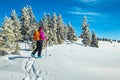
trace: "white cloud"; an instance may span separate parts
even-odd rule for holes
[[[91,12],[86,12],[74,11],[69,11],[68,13],[76,15],[88,15],[95,16],[99,16],[100,14],[99,13]]]
[[[99,0],[79,0],[86,3],[91,2],[97,2]]]
[[[67,13],[75,15],[83,15],[96,16],[100,16],[100,13],[93,12],[89,10],[85,10],[79,7],[72,7],[74,8],[69,8],[71,9],[67,10],[66,9]]]
[[[85,10],[79,7],[75,7],[77,6],[70,8],[67,10],[66,9],[67,13],[71,14],[76,18],[78,18],[78,16],[87,16],[87,17],[90,23],[91,22],[97,22],[96,19],[97,18],[103,16],[101,14],[90,10],[86,10],[85,8]]]
[[[93,2],[91,3],[96,2],[99,0],[74,0],[80,2],[88,3]]]
[[[76,2],[81,3],[81,2],[85,4],[90,6],[95,5],[101,1],[99,0],[75,0]]]
[[[82,8],[78,7],[73,7],[72,10],[82,11]]]
[[[69,12],[68,13],[76,15],[80,15],[82,13],[75,11],[77,12],[71,11]]]

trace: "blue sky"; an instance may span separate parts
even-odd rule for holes
[[[77,35],[80,35],[81,31],[81,26],[84,14],[86,17],[87,15],[88,23],[90,26],[90,31],[94,30],[97,36],[102,38],[104,37],[114,39],[119,39],[120,41],[120,5],[119,7],[120,0],[0,0],[0,26],[4,20],[5,19],[3,19],[5,15],[8,16],[10,16],[11,10],[15,9],[17,14],[20,16],[21,15],[20,11],[23,7],[27,5],[27,4],[31,6],[33,10],[33,12],[38,22],[43,16],[43,14],[44,12],[52,14],[54,11],[57,15],[60,14],[61,14],[64,22],[67,24],[70,22],[75,30]]]

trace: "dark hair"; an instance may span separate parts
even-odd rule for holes
[[[39,31],[43,30],[43,27],[41,25],[39,28]]]

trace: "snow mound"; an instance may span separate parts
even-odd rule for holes
[[[29,51],[21,50],[20,55],[14,55],[5,56],[4,58],[2,57],[0,61],[0,73],[1,75],[0,80],[120,80],[120,75],[119,77],[120,71],[120,63],[119,65],[120,59],[120,44],[115,42],[112,43],[108,42],[104,42],[100,41],[99,44],[99,48],[88,47],[84,47],[84,46],[81,41],[81,39],[78,40],[78,41],[74,43],[66,42],[64,44],[51,46],[52,47],[48,47],[43,50],[42,49],[42,54],[43,58],[38,59],[32,58],[30,56],[32,51]],[[22,46],[21,46],[22,48],[24,47]]]

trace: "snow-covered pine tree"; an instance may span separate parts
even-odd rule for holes
[[[10,18],[6,16],[5,15],[5,19],[3,25],[2,37],[3,41],[1,49],[2,47],[2,50],[9,52],[7,51],[11,51],[11,52],[15,50],[16,43],[15,45],[16,38],[13,31],[13,22],[14,24],[13,20],[10,19],[12,18]]]
[[[28,10],[28,6],[23,8],[22,7],[21,14],[22,12],[21,21],[21,25],[22,23],[21,30],[21,34],[23,35],[22,38],[24,40],[29,40],[30,26],[30,18]]]
[[[36,19],[32,10],[31,6],[28,6],[28,11],[30,18],[30,25],[32,26],[36,24]]]
[[[30,26],[29,30],[30,28],[29,36],[30,40],[33,40],[33,37],[32,37],[34,33],[36,30],[37,29],[40,27],[37,25],[36,19],[32,10],[31,6],[28,6],[28,12],[30,17],[30,21],[29,28]]]
[[[57,18],[56,13],[53,13],[52,15],[51,22],[51,26],[52,30],[50,31],[52,34],[53,35],[51,39],[52,39],[53,44],[57,45],[58,44],[56,32],[57,32]]]
[[[60,13],[57,18],[57,35],[58,43],[62,44],[66,38],[66,30],[67,30],[66,26],[63,21],[62,16]]]
[[[52,38],[52,32],[51,34],[50,30],[53,29],[51,25],[51,20],[49,12],[47,16],[45,12],[44,11],[44,15],[42,19],[40,20],[39,25],[39,26],[43,26],[45,35],[49,38],[49,42],[48,40],[49,45],[52,45],[51,36]],[[46,45],[46,41],[44,42],[45,44],[43,44],[43,47],[47,46]]]
[[[14,51],[10,53],[13,54],[19,54],[20,56],[20,51],[19,53],[20,47],[18,42],[16,42],[15,45]]]
[[[56,30],[57,28],[57,18],[56,13],[53,13],[52,15],[51,22],[51,26],[54,27],[52,28]]]
[[[85,46],[90,46],[91,42],[89,29],[88,27],[89,27],[87,23],[87,17],[85,15],[83,19],[82,27],[83,33],[82,31],[81,38],[83,39],[82,42]]]
[[[40,20],[40,26],[43,26],[45,34],[48,34],[48,23],[46,13],[44,11],[44,15],[42,20]]]
[[[48,25],[46,25],[50,28],[52,28],[51,24],[52,26],[51,21],[50,13],[48,13],[47,16],[47,21]]]
[[[51,28],[49,28],[48,38],[49,38],[48,44],[51,46],[54,45],[53,41],[54,43],[53,39],[54,39],[53,33]]]
[[[118,43],[120,43],[120,40],[117,40]]]
[[[91,47],[97,47],[98,49],[98,41],[96,35],[94,31],[92,31],[92,36],[91,43]]]
[[[21,31],[20,30],[21,26],[20,22],[18,18],[15,10],[12,10],[11,15],[11,20],[13,20],[13,25],[12,23],[13,29],[14,34],[17,42],[19,40],[22,38]]]
[[[68,24],[68,29],[67,33],[68,31],[67,35],[67,39],[71,42],[73,43],[73,41],[77,41],[77,37],[76,37],[74,29],[73,29],[71,24],[69,22]]]
[[[0,46],[3,46],[4,41],[2,37],[3,36],[2,33],[2,27],[0,27]]]
[[[67,35],[68,31],[67,28],[67,24],[65,22],[63,25],[63,33],[64,35],[63,36],[64,40],[67,40]]]
[[[52,16],[52,18],[51,18],[49,13],[48,12],[46,23],[43,23],[47,25],[45,26],[47,26],[45,30],[46,30],[47,34],[47,37],[49,38],[48,42],[50,46],[51,45],[57,44],[56,33],[57,22],[56,21],[56,16],[55,12]],[[46,18],[45,16],[44,18]],[[45,21],[45,20],[44,19],[44,21]]]
[[[61,14],[59,14],[57,20],[57,38],[58,44],[62,44],[63,43],[65,39],[64,38],[64,33],[63,35],[64,29],[63,22]]]
[[[35,44],[35,42],[33,40],[33,35],[36,30],[38,30],[39,26],[36,21],[36,19],[34,15],[31,7],[27,5],[26,7],[22,8],[21,13],[22,13],[21,20],[21,24],[22,24],[21,28],[21,32],[23,41],[27,42],[25,41],[27,41],[28,44],[28,41],[32,41],[34,42],[32,43]],[[26,48],[26,43],[25,46]],[[32,47],[32,46],[31,45],[31,47]]]
[[[35,30],[39,27],[37,24],[36,19],[34,15],[31,7],[27,5],[26,7],[22,8],[21,13],[22,14],[21,17],[21,25],[22,23],[21,29],[21,33],[23,36],[23,40],[32,40],[33,34]]]

